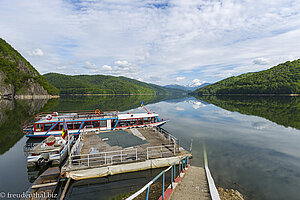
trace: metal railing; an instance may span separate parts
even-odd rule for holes
[[[110,165],[118,163],[134,161],[138,160],[137,148],[132,148],[134,149],[127,149],[115,151],[103,152],[87,154],[75,155],[70,156],[71,162],[71,167],[76,166],[80,168],[86,167],[97,166]]]
[[[171,187],[173,190],[173,182],[174,182],[176,178],[176,174],[178,174],[179,177],[182,171],[188,167],[189,161],[189,156],[187,155],[186,157],[176,162],[175,162],[169,167],[165,170],[164,170],[148,183],[142,188],[138,191],[126,199],[127,200],[132,200],[136,198],[136,197],[140,195],[145,191],[146,191],[146,195],[145,200],[148,200],[150,192],[150,186],[162,176],[162,199],[165,199],[164,193],[165,193],[166,172],[170,171]],[[178,165],[178,169],[176,169],[176,165]],[[176,172],[177,170],[178,172],[178,173]]]
[[[168,138],[169,143],[174,143],[178,145],[179,147],[179,140],[174,136],[164,129],[160,127],[155,127],[156,131],[160,132],[167,140]]]
[[[171,156],[176,154],[176,149],[175,144],[170,144],[172,145],[157,146],[147,147],[147,160],[152,158],[156,158],[160,157],[162,158],[166,156]]]

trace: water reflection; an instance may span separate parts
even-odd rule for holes
[[[43,103],[22,101],[14,102],[1,102],[0,119],[0,164],[0,189],[6,192],[22,192],[26,190],[31,182],[41,173],[42,169],[27,169],[26,157],[22,153],[34,146],[35,141],[23,137],[21,130],[24,121],[39,109],[43,111],[76,110],[92,110],[99,107],[104,110],[115,109],[122,111],[139,112],[140,103],[144,100],[148,110],[157,112],[161,117],[171,119],[164,127],[179,139],[182,146],[188,149],[193,138],[193,158],[192,163],[199,166],[203,165],[202,143],[206,144],[210,168],[218,186],[238,189],[252,199],[299,199],[298,188],[300,188],[300,145],[299,116],[300,112],[299,97],[228,98],[213,97],[197,99],[192,97],[188,97],[177,99],[167,99],[163,97],[143,96],[99,96],[95,97],[67,97],[51,100],[43,107]],[[82,199],[88,192],[90,200],[102,195],[108,198],[115,194],[124,192],[131,188],[136,188],[135,181],[140,188],[146,181],[145,177],[151,178],[154,174],[150,174],[151,177],[143,176],[139,179],[125,179],[121,181],[113,181],[109,184],[102,180],[75,182],[67,198],[76,199]],[[87,190],[87,193],[80,193]],[[13,181],[10,177],[15,177]]]
[[[248,115],[254,115],[258,116],[263,117],[278,124],[283,125],[287,127],[292,127],[300,129],[300,97],[274,96],[269,96],[265,97],[261,96],[200,96],[196,98],[200,99],[199,100],[213,104],[217,106],[233,112],[237,112]]]

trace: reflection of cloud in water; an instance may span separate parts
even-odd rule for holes
[[[189,100],[188,103],[191,104],[194,109],[199,109],[200,107],[204,107],[207,105],[205,105],[201,102],[199,101]]]
[[[261,130],[266,128],[270,125],[268,123],[264,122],[252,122],[251,126],[252,124],[252,128],[253,127],[259,130]]]
[[[183,111],[186,110],[182,107],[178,107],[177,105],[176,110],[179,111]]]

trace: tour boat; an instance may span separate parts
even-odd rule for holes
[[[154,113],[150,113],[146,108],[144,108],[148,113],[118,113],[118,111],[113,111],[103,112],[97,109],[94,111],[68,112],[69,113],[63,112],[43,113],[37,114],[31,122],[25,122],[23,129],[24,134],[28,137],[47,137],[51,135],[58,136],[62,134],[63,124],[63,120],[65,120],[67,124],[67,129],[70,134],[74,135],[78,135],[81,131],[85,130],[90,131],[102,131],[131,128],[151,126],[154,127],[160,126],[166,123],[166,120],[160,119],[158,114]]]
[[[74,135],[70,135],[64,138],[60,137],[56,137],[52,136],[48,137],[28,152],[27,161],[28,167],[41,166],[44,164],[52,162],[52,165],[58,165],[63,162],[63,161],[66,157],[68,153],[68,148],[72,146],[74,139]]]

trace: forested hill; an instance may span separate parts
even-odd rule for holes
[[[48,81],[60,90],[60,94],[148,94],[153,95],[181,93],[184,93],[184,91],[178,90],[169,90],[160,86],[146,83],[124,77],[118,77],[103,75],[74,75],[74,76],[55,73],[49,73],[44,75]]]
[[[58,90],[47,82],[47,80],[41,75],[39,73],[23,56],[4,40],[0,38],[0,95],[12,94],[13,95],[46,95],[50,94],[53,95],[58,94]]]
[[[286,62],[273,67],[267,70],[262,71],[253,73],[248,73],[237,76],[231,77],[199,89],[195,90],[192,94],[196,95],[211,94],[300,94],[300,59],[291,62],[289,61]]]

